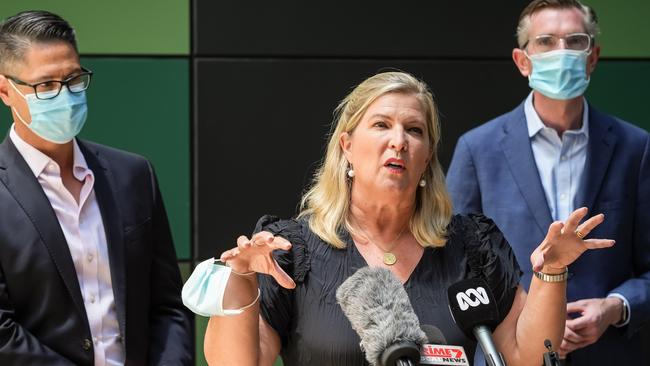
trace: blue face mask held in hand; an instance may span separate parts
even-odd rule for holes
[[[226,287],[231,273],[233,272],[230,267],[224,265],[216,264],[217,260],[212,258],[198,264],[188,280],[184,285],[182,291],[182,300],[185,306],[195,313],[199,315],[207,317],[214,316],[232,316],[241,314],[246,309],[254,305],[260,297],[259,288],[257,296],[252,303],[238,309],[223,309],[223,300]]]
[[[588,52],[563,49],[531,55],[525,54],[532,61],[532,72],[529,76],[529,86],[543,95],[553,99],[564,100],[571,99],[582,95],[588,87],[589,81],[586,70]]]
[[[10,80],[10,83],[19,94],[26,100],[31,117],[31,123],[28,124],[18,112],[14,109],[20,121],[33,131],[37,135],[45,140],[55,143],[62,144],[69,142],[80,132],[84,125],[87,117],[87,107],[85,91],[75,93],[71,93],[67,88],[63,88],[60,92],[58,96],[50,99],[38,99],[35,94],[22,94]],[[39,96],[46,97],[47,93],[56,93],[56,90],[44,93],[39,92]]]

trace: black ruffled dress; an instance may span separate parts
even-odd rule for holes
[[[290,251],[276,251],[274,255],[280,265],[295,280],[297,287],[292,290],[283,289],[268,275],[259,275],[261,294],[261,314],[280,336],[282,344],[281,354],[285,366],[349,366],[368,365],[359,346],[360,339],[346,318],[335,298],[337,288],[350,276],[367,264],[356,248],[349,234],[344,232],[343,238],[347,244],[346,249],[337,249],[326,243],[310,231],[306,220],[281,220],[272,216],[264,216],[259,220],[255,231],[265,230],[289,240],[293,246]],[[465,336],[455,324],[448,309],[447,290],[449,285],[466,278],[480,277],[488,282],[498,303],[501,319],[505,318],[512,305],[521,273],[512,250],[495,224],[483,215],[456,216],[450,222],[448,243],[442,248],[427,248],[404,287],[421,324],[435,325],[443,332],[448,344],[462,345],[472,361],[476,344]]]

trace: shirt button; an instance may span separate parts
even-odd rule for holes
[[[94,303],[95,301],[95,295],[90,295],[90,299],[89,297],[90,303]]]
[[[96,344],[98,343],[98,338],[97,337],[93,337],[93,341],[95,345]]]
[[[82,348],[87,351],[91,349],[92,345],[92,344],[91,340],[86,338],[82,342]]]
[[[87,255],[87,260],[88,262],[92,262],[94,258],[94,255],[90,253],[90,254]]]
[[[565,200],[567,196],[566,194],[561,194],[560,197],[561,200]]]
[[[566,155],[562,155],[561,158],[562,161],[566,161],[567,159]]]

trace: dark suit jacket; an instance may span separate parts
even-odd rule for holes
[[[75,269],[67,243],[56,216],[42,188],[8,136],[0,147],[0,365],[94,365],[94,357],[89,326]],[[166,214],[152,167],[144,158],[104,146],[77,140],[90,169],[96,174],[94,190],[100,209],[106,233],[112,283],[119,325],[125,348],[127,365],[163,364],[168,365],[189,365],[192,361],[192,337],[188,315],[180,302],[181,281]]]
[[[650,137],[648,132],[589,107],[589,142],[585,169],[575,202],[575,208],[587,206],[592,214],[605,213],[605,222],[591,232],[589,237],[616,239],[614,248],[588,251],[569,267],[568,300],[604,297],[611,292],[621,293],[630,301],[631,313],[630,324],[620,329],[610,327],[597,343],[572,353],[572,361],[577,365],[641,364],[641,342],[636,332],[650,320]],[[459,139],[447,177],[448,186],[456,212],[481,212],[494,219],[513,248],[524,273],[522,280],[527,289],[531,279],[530,255],[543,239],[552,220],[531,148],[524,111],[523,103],[514,110],[468,132]]]

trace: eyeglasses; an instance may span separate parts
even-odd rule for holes
[[[31,84],[10,76],[5,76],[17,84],[31,87],[34,89],[34,93],[37,99],[45,100],[54,98],[59,95],[64,85],[66,86],[71,93],[78,93],[86,90],[89,86],[93,72],[82,67],[82,72],[72,76],[64,80],[50,80],[37,83]]]
[[[530,43],[532,50],[536,53],[541,53],[556,50],[560,48],[560,40],[562,40],[566,49],[578,51],[588,51],[591,47],[593,37],[586,33],[572,33],[562,37],[550,34],[544,34],[536,36],[532,41],[526,42],[523,48],[526,48]]]

